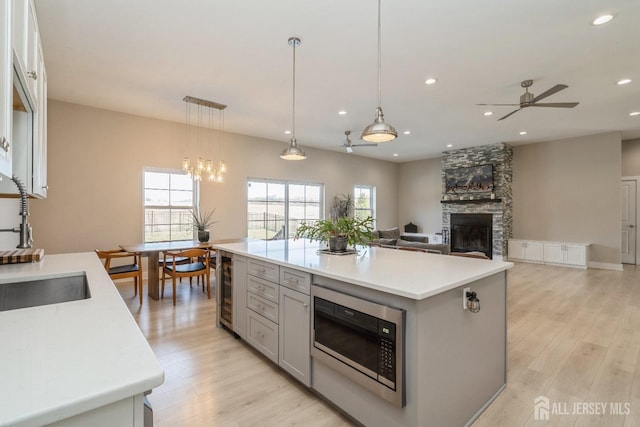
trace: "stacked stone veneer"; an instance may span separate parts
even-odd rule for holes
[[[492,242],[494,259],[505,257],[507,253],[507,240],[512,237],[512,149],[508,144],[500,143],[496,144],[448,151],[443,152],[442,165],[442,201],[445,197],[445,170],[490,164],[494,167],[494,192],[496,200],[501,198],[501,202],[477,202],[478,199],[490,199],[491,193],[470,193],[463,197],[467,199],[471,195],[476,201],[450,203],[443,202],[442,207],[443,236],[450,236],[450,214],[455,213],[488,213],[493,215],[493,221],[492,225],[493,235]],[[449,195],[449,199],[459,200],[461,197]]]

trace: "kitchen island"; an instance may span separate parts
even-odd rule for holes
[[[507,272],[512,263],[379,248],[365,248],[353,255],[331,255],[319,253],[317,243],[298,241],[252,241],[214,246],[232,260],[231,279],[233,331],[292,375],[364,425],[407,426],[469,426],[506,386],[506,294]],[[404,312],[403,355],[396,365],[398,381],[390,387],[402,387],[402,405],[384,397],[363,383],[370,380],[347,364],[335,363],[314,349],[314,321],[318,320],[314,292],[316,287]],[[463,308],[465,288],[476,293],[482,309],[475,313]]]
[[[0,266],[0,285],[15,282],[82,275],[86,276],[90,297],[86,299],[4,311],[0,312],[0,426],[38,426],[48,424],[59,426],[142,426],[144,422],[144,393],[162,384],[164,380],[164,372],[121,297],[94,252],[58,255],[47,255],[41,262]]]

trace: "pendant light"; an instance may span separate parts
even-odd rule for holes
[[[394,127],[384,122],[384,117],[381,106],[381,26],[380,21],[381,23],[381,0],[378,0],[378,84],[378,106],[376,110],[376,116],[374,122],[364,129],[360,138],[366,141],[375,143],[393,141],[398,135]]]
[[[290,37],[288,40],[288,44],[293,47],[293,90],[292,113],[292,136],[289,145],[280,155],[281,158],[285,160],[303,160],[307,158],[306,154],[298,145],[295,136],[295,65],[295,50],[301,43],[300,39],[296,37]]]
[[[219,136],[220,140],[224,134],[224,111],[227,107],[227,105],[190,96],[186,96],[183,98],[186,108],[186,116],[185,120],[186,130],[186,154],[182,161],[183,171],[187,174],[195,181],[200,181],[207,179],[213,182],[222,183],[228,166],[224,160],[220,160],[217,167],[213,160],[206,160],[203,156],[207,149],[207,145],[213,152],[213,145],[211,141],[213,125],[213,110],[218,110],[219,120]],[[197,156],[192,163],[190,157],[191,139],[195,139],[196,151]],[[191,110],[193,105],[197,106],[196,123],[192,123],[192,115]],[[206,109],[208,124],[205,129],[205,120],[203,109]]]

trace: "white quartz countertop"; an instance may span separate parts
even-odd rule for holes
[[[0,312],[0,426],[38,426],[51,423],[153,389],[164,382],[164,373],[151,349],[95,253],[78,253],[58,255],[46,255],[39,263],[0,265],[0,284],[39,277],[46,278],[86,272],[91,295],[88,299]]]
[[[296,240],[280,240],[270,241],[252,240],[243,242],[213,245],[218,249],[253,258],[263,260],[330,278],[343,281],[395,295],[420,300],[511,268],[514,264],[507,262],[477,259],[375,247],[360,249],[359,254],[342,255],[318,254],[318,243],[302,239]]]

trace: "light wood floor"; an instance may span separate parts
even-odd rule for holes
[[[629,265],[621,272],[591,269],[583,270],[518,263],[508,274],[508,386],[475,423],[473,427],[594,426],[640,426],[640,269]],[[200,290],[185,283],[179,287],[177,307],[173,307],[169,287],[166,300],[150,301],[146,295],[142,308],[134,297],[132,283],[119,283],[118,288],[165,370],[165,383],[150,394],[156,426],[351,426],[350,422],[267,360],[225,331],[215,328],[215,299],[208,300]],[[574,402],[630,402],[630,415],[607,415],[552,415],[547,422],[534,420],[534,399],[542,394],[572,412]]]

